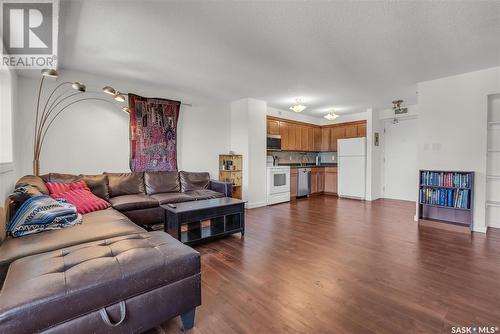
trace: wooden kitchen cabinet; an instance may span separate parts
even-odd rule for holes
[[[366,123],[362,123],[364,124],[358,124],[357,127],[357,137],[366,137],[367,130],[366,125],[367,127]]]
[[[308,127],[302,126],[300,127],[301,131],[301,143],[300,150],[303,151],[307,151],[309,146],[309,140],[308,131]]]
[[[325,186],[324,188],[325,182],[325,168],[323,167],[313,167],[311,170],[311,194],[315,194],[324,192]]]
[[[308,146],[307,151],[315,151],[314,146],[314,128],[312,127],[308,127]]]
[[[330,128],[323,127],[322,129],[321,127],[321,151],[325,152],[330,151]]]
[[[280,122],[277,120],[267,120],[267,134],[270,135],[279,135],[280,133]]]
[[[296,149],[295,132],[295,124],[288,123],[288,149],[292,151]]]
[[[298,172],[297,168],[292,168],[290,172],[290,195],[292,198],[297,196],[298,188]]]
[[[352,124],[354,125],[349,125],[345,126],[345,138],[354,138],[358,136],[358,128],[356,124]]]
[[[325,170],[324,191],[325,193],[336,194],[337,192],[337,168],[335,167],[326,167]]]
[[[311,173],[311,194],[315,194],[318,193],[318,179],[319,169],[317,168],[312,168]]]
[[[331,128],[330,143],[330,150],[333,151],[337,151],[337,139],[341,139],[346,137],[346,127],[344,126],[336,126]]]
[[[316,151],[322,151],[321,142],[322,144],[322,137],[321,128],[317,127],[313,128],[313,150]]]
[[[302,150],[302,127],[299,125],[294,125],[295,133],[295,146],[294,150]]]
[[[279,125],[279,133],[281,137],[281,149],[284,150],[288,150],[290,149],[289,132],[289,127],[287,122],[281,122],[280,120]]]
[[[267,134],[272,135],[281,134],[281,146],[282,150],[287,151],[316,152],[324,152],[337,151],[337,143],[338,139],[346,138],[365,137],[367,133],[366,121],[357,121],[324,126],[317,126],[311,124],[277,118],[270,116],[267,119]]]
[[[319,168],[318,171],[317,187],[318,189],[316,190],[320,193],[324,192],[325,180],[325,168]]]

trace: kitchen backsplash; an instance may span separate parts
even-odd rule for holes
[[[280,163],[284,164],[291,163],[316,163],[316,156],[319,155],[322,163],[337,163],[337,157],[336,159],[337,153],[335,152],[322,152],[318,153],[308,152],[298,152],[280,151],[276,151],[271,155],[278,157]]]

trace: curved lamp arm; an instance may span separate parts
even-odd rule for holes
[[[83,98],[71,102],[69,103],[56,113],[47,125],[44,130],[39,142],[37,144],[37,148],[35,157],[38,159],[44,142],[44,140],[49,129],[52,124],[63,111],[72,105],[79,102],[89,100],[97,100],[106,102],[111,104],[116,107],[116,104],[108,100],[101,98]]]
[[[69,95],[60,100],[59,102],[52,107],[52,105],[49,109],[46,113],[46,114],[41,117],[40,125],[36,134],[36,136],[35,140],[37,143],[40,139],[44,126],[52,113],[58,105],[69,98],[70,98],[76,95],[82,94],[84,92],[78,92]],[[65,92],[57,97],[55,101],[65,94]]]
[[[34,132],[34,138],[36,138],[37,130],[38,126],[39,112],[39,108],[41,93],[45,76],[42,76],[40,83],[38,95],[37,100],[36,114]],[[35,156],[36,154],[36,144],[35,142],[33,148],[34,152],[33,152]]]

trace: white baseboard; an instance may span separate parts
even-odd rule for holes
[[[252,209],[265,206],[268,204],[265,202],[256,202],[254,203],[245,203],[245,207],[248,209]]]
[[[474,226],[473,229],[474,232],[485,233],[487,232],[487,228],[489,227],[485,226]]]
[[[498,223],[491,223],[487,226],[491,228],[496,228],[500,229],[500,222],[496,222]]]

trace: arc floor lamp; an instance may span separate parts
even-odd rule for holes
[[[103,101],[121,108],[124,112],[129,113],[129,108],[124,105],[122,106],[112,101],[125,102],[125,98],[123,94],[109,86],[105,86],[101,92],[111,95],[114,100],[99,97],[96,92],[89,92],[84,84],[77,82],[63,82],[57,85],[52,91],[41,108],[41,100],[45,78],[58,78],[58,72],[53,69],[44,69],[40,72],[42,76],[39,88],[36,106],[36,112],[34,132],[33,151],[33,175],[39,176],[40,170],[40,164],[39,160],[44,141],[47,133],[53,123],[58,117],[63,112],[70,107],[79,102],[92,100]],[[72,90],[67,89],[71,86]],[[58,92],[57,96],[54,95]]]

